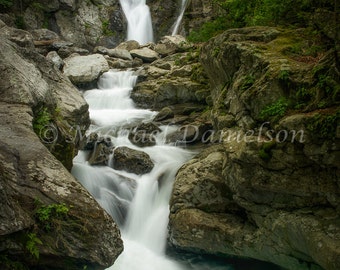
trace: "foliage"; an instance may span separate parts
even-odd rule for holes
[[[304,27],[308,26],[311,14],[318,8],[325,8],[334,11],[334,5],[333,0],[324,0],[320,1],[314,0],[213,0],[214,3],[220,6],[223,11],[224,9],[224,14],[213,20],[206,23],[197,31],[193,31],[189,34],[188,39],[194,42],[206,41],[212,37],[227,29],[258,25],[275,26],[281,25],[285,26],[290,25],[294,25],[300,27]],[[312,48],[317,51],[318,47]]]
[[[42,205],[36,210],[36,214],[35,215],[39,223],[43,225],[44,229],[48,231],[52,229],[53,224],[54,220],[62,219],[66,217],[69,211],[69,209],[64,203],[62,204],[58,204]]]
[[[215,20],[207,22],[206,23],[202,25],[200,29],[196,31],[191,31],[188,36],[187,39],[192,42],[204,42],[210,39],[211,37],[223,32],[226,29],[231,27],[226,17],[219,17],[215,19]]]
[[[38,249],[37,245],[42,245],[42,241],[39,239],[35,233],[28,233],[27,236],[27,240],[25,245],[26,249],[30,252],[31,255],[37,259],[39,259],[39,249]]]
[[[308,122],[307,129],[312,132],[313,137],[317,138],[318,139],[331,139],[335,138],[337,130],[337,127],[339,123],[340,119],[340,110],[338,109],[335,113],[331,114],[321,114],[319,113],[315,114],[309,123]]]
[[[11,0],[0,0],[0,6],[5,7],[3,8],[8,8],[12,6],[13,6],[13,1]]]
[[[266,107],[260,112],[259,116],[261,120],[266,120],[269,118],[275,118],[272,120],[276,120],[284,116],[289,106],[289,104],[286,98],[281,98],[276,102]]]
[[[302,109],[302,108],[307,106],[310,101],[311,101],[314,95],[313,94],[311,91],[307,91],[309,90],[305,87],[300,87],[296,92],[295,96],[295,100],[296,104],[295,105],[295,109]]]
[[[39,134],[43,128],[44,128],[48,125],[49,125],[52,120],[52,116],[48,109],[49,108],[43,107],[36,113],[34,118],[33,121],[33,128],[36,133]]]

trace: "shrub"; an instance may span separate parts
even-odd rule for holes
[[[265,107],[260,113],[259,116],[261,120],[266,120],[269,118],[273,118],[274,121],[279,119],[279,118],[283,117],[287,110],[289,106],[289,104],[286,98],[280,98],[278,101],[270,105]]]
[[[285,25],[283,26],[294,25],[301,27],[308,26],[311,15],[316,9],[321,8],[334,11],[334,0],[323,0],[319,1],[315,0],[213,0],[213,2],[221,7],[225,11],[224,15],[217,18],[202,25],[200,29],[189,34],[188,39],[194,42],[206,41],[212,37],[229,28],[237,28],[246,26],[263,25],[272,26]],[[310,51],[311,55],[316,52]],[[313,49],[317,51],[318,47]]]
[[[11,0],[0,0],[0,6],[5,7],[3,8],[8,8],[12,6],[13,6],[13,1]]]

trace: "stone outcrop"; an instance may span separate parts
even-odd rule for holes
[[[58,269],[81,269],[85,267],[93,269],[104,269],[111,265],[123,249],[119,230],[108,214],[103,211],[96,202],[63,165],[69,168],[72,164],[72,159],[77,150],[77,135],[74,131],[83,132],[89,126],[88,106],[77,90],[65,76],[50,62],[41,55],[32,50],[33,41],[21,42],[22,39],[31,35],[27,32],[21,31],[21,38],[13,40],[22,47],[10,41],[11,32],[18,38],[17,31],[6,26],[0,20],[0,69],[2,78],[0,82],[0,133],[1,137],[0,148],[0,254],[1,258],[0,267],[4,269],[10,269],[13,262],[31,268]]]
[[[144,108],[150,108],[159,110],[167,106],[174,106],[178,108],[184,103],[188,105],[187,107],[204,106],[207,104],[207,99],[210,94],[207,81],[198,58],[198,48],[195,48],[186,42],[180,43],[172,42],[174,50],[167,52],[171,54],[166,57],[153,61],[150,65],[145,67],[145,72],[139,76],[141,78],[132,92],[131,97],[138,106]],[[168,37],[164,40],[171,40]],[[158,43],[156,46],[164,43]],[[176,52],[181,50],[183,52]]]
[[[253,258],[274,263],[286,269],[338,269],[340,265],[340,238],[339,215],[340,196],[339,167],[339,135],[337,130],[340,118],[336,100],[329,96],[318,82],[319,77],[311,71],[323,66],[323,71],[336,86],[338,78],[332,75],[334,66],[330,65],[326,69],[324,63],[329,63],[330,54],[326,53],[324,59],[309,61],[287,54],[287,48],[296,42],[296,32],[283,32],[273,28],[256,27],[230,30],[212,39],[202,48],[201,61],[210,79],[213,105],[211,113],[215,134],[211,134],[210,141],[218,143],[183,166],[179,171],[176,178],[171,201],[170,230],[169,238],[172,244],[181,249],[221,255]],[[309,103],[301,105],[297,91],[302,88],[308,93],[316,91],[323,94],[310,98]],[[327,108],[315,110],[317,102],[321,104],[329,104]],[[275,113],[267,110],[276,104]],[[282,100],[288,100],[289,105],[281,105]],[[296,108],[285,112],[295,104]]]

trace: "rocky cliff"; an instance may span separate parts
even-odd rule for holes
[[[33,37],[26,31],[10,28],[0,21],[0,68],[1,72],[0,91],[1,136],[0,149],[0,263],[1,269],[82,269],[86,267],[92,269],[104,269],[112,264],[123,248],[119,230],[112,220],[81,185],[74,178],[65,167],[71,167],[73,157],[77,149],[77,136],[89,126],[88,106],[72,83],[47,59],[34,51]]]
[[[90,1],[58,0],[48,1],[44,0],[30,1],[7,1],[13,4],[7,8],[0,3],[0,7],[4,8],[5,14],[0,14],[0,18],[9,25],[29,31],[43,28],[51,30],[55,32],[63,39],[73,43],[78,47],[91,49],[98,45],[102,45],[109,48],[114,47],[126,39],[127,22],[124,13],[118,0],[100,0]],[[171,34],[171,28],[179,13],[180,1],[175,0],[167,1],[158,0],[147,3],[150,8],[153,24],[155,39],[159,40],[162,36]]]
[[[212,145],[180,169],[177,175],[171,201],[170,230],[170,242],[180,249],[221,255],[254,258],[274,263],[288,269],[338,269],[340,265],[340,228],[339,209],[340,195],[339,144],[339,78],[333,51],[325,50],[313,56],[304,54],[303,49],[297,50],[295,46],[301,46],[305,49],[316,40],[309,37],[306,30],[286,31],[274,28],[259,27],[230,30],[214,38],[202,47],[200,55],[201,62],[210,80],[213,104],[210,113],[214,128],[209,141]]]

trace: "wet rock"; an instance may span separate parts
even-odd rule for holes
[[[156,143],[155,137],[161,130],[155,124],[151,123],[143,123],[132,130],[130,133],[128,137],[131,142],[136,145],[140,147],[154,146]]]
[[[174,113],[172,109],[168,107],[163,107],[165,108],[162,108],[160,112],[155,116],[154,121],[156,122],[165,120],[170,119],[174,117]]]
[[[90,155],[88,161],[90,165],[107,165],[108,163],[110,154],[112,154],[112,149],[111,149],[104,144],[102,143],[96,143],[93,150]]]
[[[83,150],[93,150],[97,142],[98,142],[98,138],[99,138],[98,134],[93,132],[88,136],[84,137],[84,138],[80,144],[80,149]]]
[[[179,127],[175,132],[168,135],[167,134],[166,140],[167,142],[171,142],[176,144],[177,145],[185,145],[192,144],[205,141],[207,136],[209,136],[209,131],[212,130],[212,126],[209,122],[205,123],[199,122],[193,122],[190,124],[186,124]]]
[[[124,170],[128,172],[138,174],[138,175],[147,173],[151,171],[154,166],[154,165],[149,155],[142,151],[135,150],[127,147],[118,147],[114,149],[113,162],[113,168],[117,170]]]

